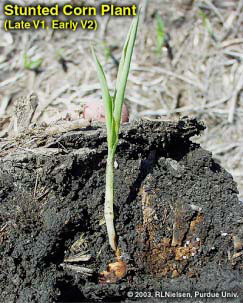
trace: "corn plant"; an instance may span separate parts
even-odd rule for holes
[[[106,121],[108,153],[106,168],[106,178],[105,201],[104,213],[110,247],[117,253],[116,232],[115,234],[113,205],[114,201],[114,162],[116,149],[118,144],[119,132],[121,120],[122,107],[123,107],[125,92],[130,66],[133,51],[138,27],[139,16],[137,16],[132,23],[125,42],[121,60],[119,65],[115,89],[114,92],[114,96],[111,97],[103,69],[92,46],[92,51],[93,57],[96,65],[98,77],[100,82],[102,93],[102,97],[104,104]]]
[[[201,16],[204,29],[205,28],[206,28],[209,34],[214,41],[218,41],[217,40],[214,33],[212,24],[211,23],[205,12],[201,10],[199,10],[199,16]]]
[[[156,22],[157,28],[156,26],[157,38],[157,49],[156,51],[159,56],[161,53],[162,47],[164,46],[165,34],[165,29],[163,21],[159,14],[157,12],[156,17]]]
[[[33,60],[29,58],[27,54],[25,52],[24,57],[24,68],[30,70],[34,71],[38,71],[42,64],[43,60],[42,58],[36,59],[38,60]]]

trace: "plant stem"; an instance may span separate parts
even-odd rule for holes
[[[115,252],[117,250],[116,237],[115,229],[114,224],[114,214],[113,210],[114,194],[114,164],[115,148],[111,149],[108,149],[108,155],[106,167],[106,182],[105,201],[104,214],[106,223],[108,236],[109,240],[109,244]]]

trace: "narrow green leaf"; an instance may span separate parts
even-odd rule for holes
[[[123,72],[125,57],[126,57],[127,47],[130,39],[131,33],[132,30],[134,25],[134,21],[133,21],[129,29],[129,31],[127,35],[126,40],[124,44],[122,55],[119,65],[117,76],[115,91],[115,95],[117,90],[118,89],[121,77],[122,72]]]
[[[203,25],[207,30],[209,34],[213,40],[217,41],[216,37],[215,37],[212,25],[205,12],[201,10],[200,9],[199,14],[202,18]]]
[[[116,132],[115,122],[113,114],[114,110],[115,101],[116,97],[116,91],[115,89],[114,96],[112,98],[112,140],[114,152],[115,153],[116,148],[118,141],[118,134]]]
[[[133,21],[128,34],[126,42],[123,49],[123,52],[121,60],[118,71],[117,81],[116,86],[116,94],[114,102],[114,106],[113,117],[115,124],[116,135],[118,139],[118,136],[120,125],[122,109],[123,104],[124,100],[125,92],[130,66],[133,51],[136,37],[139,19],[139,13],[136,18]]]
[[[29,63],[29,59],[26,53],[24,53],[24,68],[28,69]]]
[[[98,77],[100,81],[102,93],[102,96],[104,104],[106,120],[107,134],[107,139],[109,148],[112,148],[113,144],[112,126],[113,122],[113,117],[112,112],[113,110],[112,99],[110,95],[108,87],[107,82],[102,66],[99,61],[97,57],[93,47],[91,47],[94,60],[96,64],[97,71]]]
[[[157,28],[157,53],[160,54],[161,52],[161,50],[164,44],[165,32],[164,28],[164,24],[162,20],[162,19],[159,14],[156,14]]]
[[[103,44],[104,48],[104,52],[106,63],[111,56],[111,50],[108,44],[106,44],[108,43],[104,41]]]

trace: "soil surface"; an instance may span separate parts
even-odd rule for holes
[[[50,137],[43,132],[36,135],[30,133],[19,137],[11,142],[1,142],[0,151],[0,256],[0,301],[24,303],[33,302],[43,303],[52,302],[183,302],[180,293],[190,293],[192,298],[186,298],[184,302],[243,302],[242,250],[243,246],[243,208],[237,197],[237,187],[231,175],[212,159],[211,154],[189,139],[204,129],[203,124],[193,119],[185,118],[175,122],[162,122],[140,121],[123,125],[116,157],[115,184],[115,225],[123,259],[127,264],[127,275],[115,284],[103,284],[99,282],[99,273],[105,270],[108,264],[114,261],[114,255],[108,243],[103,215],[105,184],[105,169],[107,152],[106,133],[103,125],[97,125],[84,129]],[[195,296],[194,290],[204,293],[210,291],[211,299]],[[170,291],[173,297],[160,299],[164,291]],[[220,298],[212,298],[218,294]]]

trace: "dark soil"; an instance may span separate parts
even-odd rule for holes
[[[214,161],[210,153],[190,141],[190,137],[197,135],[205,128],[202,124],[192,119],[184,119],[177,122],[160,122],[140,121],[122,126],[116,160],[119,167],[115,170],[115,225],[123,258],[128,266],[127,275],[115,284],[99,284],[99,275],[109,263],[114,261],[114,255],[108,244],[103,215],[107,146],[104,126],[96,126],[50,138],[43,133],[37,136],[26,135],[19,138],[11,145],[2,144],[0,163],[0,255],[0,302],[37,303],[58,302],[130,302],[134,301],[157,302],[182,302],[181,298],[158,298],[153,291],[192,292],[192,299],[187,298],[185,302],[243,302],[242,246],[243,238],[243,208],[237,197],[237,187],[230,174]],[[84,251],[91,256],[90,260],[76,263],[68,263],[63,260],[72,254],[74,242],[77,250]],[[194,291],[219,293],[219,299],[194,297]],[[93,270],[93,274],[89,276],[74,270],[68,265],[85,267]],[[221,291],[226,291],[228,298],[223,298]],[[229,296],[236,293],[237,299]]]

